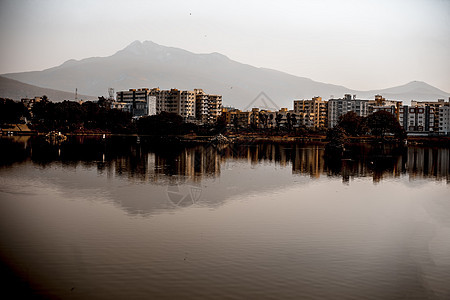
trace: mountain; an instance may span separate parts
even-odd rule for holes
[[[367,95],[370,95],[380,94],[387,99],[412,100],[427,100],[448,99],[449,94],[424,82],[420,81],[413,81],[403,85],[399,86],[380,90],[376,90],[364,92],[358,92],[362,96],[371,97]]]
[[[19,100],[23,98],[33,98],[36,96],[40,97],[46,95],[50,101],[75,100],[75,93],[40,87],[28,84],[4,77],[0,76],[0,98],[7,98],[15,100]],[[92,96],[82,95],[78,95],[78,99],[89,100],[95,100],[98,98]]]
[[[341,86],[317,82],[307,78],[295,76],[266,68],[259,68],[234,61],[219,53],[201,54],[195,54],[185,50],[177,48],[162,46],[150,41],[141,42],[135,41],[125,48],[108,57],[96,57],[79,60],[70,60],[59,66],[41,71],[6,74],[2,76],[38,86],[72,92],[76,88],[86,94],[98,96],[105,95],[111,86],[117,91],[133,88],[156,87],[163,89],[177,88],[184,90],[191,90],[195,88],[203,88],[207,93],[223,95],[224,105],[231,105],[246,110],[260,94],[272,102],[274,106],[291,108],[293,99],[309,99],[314,96],[321,96],[327,100],[331,94],[340,98],[346,93],[355,94],[372,99],[379,93],[389,99],[388,93],[396,96],[395,99],[404,100],[416,99],[421,100],[435,100],[439,98],[447,98],[449,94],[431,87],[432,93],[428,94],[428,88],[416,88],[416,85],[406,85],[402,91],[399,87],[385,90],[387,94],[377,91],[360,92]]]

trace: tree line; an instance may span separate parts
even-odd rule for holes
[[[192,133],[203,135],[216,134],[222,131],[225,127],[223,123],[219,121],[215,124],[201,126],[191,123],[184,122],[183,118],[177,114],[164,112],[157,115],[142,117],[134,121],[132,115],[128,112],[117,109],[112,109],[110,103],[101,96],[97,102],[88,101],[81,103],[73,101],[52,102],[43,97],[42,101],[34,103],[30,108],[25,107],[21,102],[17,102],[10,99],[0,99],[0,126],[4,127],[9,124],[23,123],[28,122],[30,129],[40,132],[60,131],[64,133],[85,132],[136,133],[154,135],[176,135]]]
[[[338,136],[353,137],[367,135],[375,136],[379,138],[383,138],[387,135],[392,135],[396,138],[401,139],[406,139],[406,131],[401,126],[396,117],[392,113],[381,110],[371,114],[366,117],[358,116],[355,112],[351,111],[339,117],[337,125],[333,128],[328,130],[327,134],[329,138]]]
[[[57,131],[68,132],[99,131],[117,133],[135,133],[155,135],[176,135],[192,133],[199,135],[211,135],[225,132],[227,128],[227,123],[224,116],[219,117],[215,124],[198,125],[193,123],[185,122],[178,114],[163,112],[157,115],[142,117],[134,121],[130,113],[116,109],[112,109],[107,100],[102,97],[96,102],[88,101],[81,103],[73,101],[51,102],[44,96],[42,101],[34,103],[29,109],[21,103],[8,99],[0,99],[0,125],[24,122],[24,118],[29,120],[30,128],[39,132]],[[327,136],[359,136],[368,134],[380,137],[391,134],[398,138],[405,138],[406,134],[394,115],[385,111],[378,111],[366,117],[362,117],[353,112],[349,112],[339,118],[338,124],[332,129],[328,129]],[[256,118],[252,118],[249,125],[245,130],[255,132],[267,133],[268,128],[274,125],[277,135],[281,129],[296,135],[303,135],[314,132],[297,126],[297,118],[295,114],[288,114],[285,126],[281,128],[281,114],[269,115],[259,114],[260,127],[256,122]],[[238,130],[237,117],[231,125]],[[316,130],[316,132],[324,132],[325,128]]]

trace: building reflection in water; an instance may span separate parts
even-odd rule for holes
[[[2,166],[29,159],[42,166],[57,161],[68,167],[80,164],[86,166],[96,165],[99,173],[106,173],[108,177],[114,175],[138,181],[148,181],[163,184],[176,184],[186,182],[199,182],[204,178],[220,177],[221,165],[227,161],[234,160],[253,165],[268,163],[283,167],[292,167],[292,174],[319,178],[323,176],[341,177],[344,183],[348,183],[352,178],[365,177],[372,177],[374,183],[389,178],[395,178],[406,174],[412,179],[431,178],[449,183],[450,148],[417,147],[397,147],[389,145],[377,146],[362,144],[349,147],[341,156],[327,155],[323,145],[305,144],[282,144],[266,143],[246,145],[233,145],[220,147],[209,145],[186,146],[176,145],[162,147],[154,143],[136,142],[136,137],[112,137],[107,139],[83,137],[72,138],[70,142],[57,146],[44,144],[38,137],[14,137],[7,139],[1,138]]]

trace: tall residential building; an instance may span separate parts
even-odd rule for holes
[[[208,101],[209,103],[209,98],[207,94],[201,89],[194,89],[194,91],[196,99],[196,118],[202,123],[207,123],[209,120],[209,106]]]
[[[439,121],[440,117],[439,116],[440,110],[439,108],[443,106],[449,105],[450,104],[443,99],[439,99],[438,101],[416,101],[412,100],[411,102],[411,106],[428,106],[432,108],[433,108],[434,114],[434,123],[433,128],[434,126],[436,132],[439,127]]]
[[[343,99],[330,99],[328,102],[328,127],[333,128],[338,123],[339,117],[351,111],[355,112],[358,116],[365,117],[369,114],[369,100],[356,99],[356,95],[352,96],[346,93]]]
[[[149,116],[158,114],[157,113],[156,110],[156,96],[153,96],[149,95],[148,98],[148,114]]]
[[[402,127],[409,133],[427,133],[435,131],[434,126],[434,118],[435,114],[434,112],[434,108],[424,104],[410,106],[406,105],[402,106],[399,110],[399,122]]]
[[[327,127],[327,102],[323,101],[321,97],[313,97],[312,100],[294,100],[294,112],[296,115],[299,124],[308,127]]]
[[[439,133],[449,135],[450,133],[450,106],[446,105],[447,106],[443,106],[439,107],[439,124],[438,131]]]
[[[387,100],[380,95],[375,95],[375,100],[369,100],[368,105],[369,105],[368,110],[368,114],[374,113],[378,111],[386,111],[392,113],[399,121],[400,113],[400,109],[402,106],[402,101],[391,100]]]
[[[131,89],[127,91],[121,91],[116,93],[116,101],[112,102],[111,107],[121,109],[127,111],[131,113],[133,117],[137,117],[146,116],[155,111],[155,98],[149,99],[150,95],[150,90],[147,88],[140,89]]]
[[[181,91],[177,89],[165,90],[161,90],[158,88],[154,88],[150,90],[150,95],[155,97],[156,101],[156,113],[166,112],[179,114],[181,116],[187,121],[194,121],[198,120],[203,123],[206,122],[215,122],[221,113],[222,107],[222,95],[211,95],[204,93],[204,91],[200,89],[196,89],[193,91]]]
[[[179,110],[178,114],[182,116],[185,120],[193,120],[195,119],[196,111],[195,107],[196,105],[196,97],[194,91],[183,91],[180,93]]]
[[[201,89],[194,89],[196,100],[196,119],[203,123],[212,123],[216,122],[218,117],[222,114],[222,95],[213,95],[207,94]]]
[[[209,118],[209,122],[213,123],[216,122],[222,111],[222,96],[220,95],[208,95],[208,102]]]

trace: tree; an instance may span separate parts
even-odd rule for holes
[[[262,112],[261,110],[259,113],[259,115],[260,125],[261,123],[264,129],[268,128],[267,127],[267,124],[268,118],[267,114]]]
[[[214,127],[216,132],[225,132],[227,127],[227,123],[226,116],[225,114],[221,114],[217,119],[217,120]]]
[[[186,129],[185,124],[182,117],[178,114],[165,112],[161,112],[160,114],[152,116],[142,117],[138,119],[137,124],[137,128],[140,133],[156,135],[175,135],[185,133],[184,130]]]
[[[386,111],[381,110],[376,112],[372,114],[367,117],[367,125],[371,133],[376,136],[382,138],[388,133],[392,133],[399,138],[404,138],[404,132],[395,116],[391,113]]]
[[[0,99],[0,124],[13,123],[19,123],[21,117],[28,117],[29,115],[27,108],[21,103],[20,102],[16,102],[10,99]]]
[[[275,121],[276,123],[277,131],[279,131],[280,126],[282,119],[282,114],[276,113]]]
[[[273,116],[272,112],[269,116],[269,124],[271,128],[273,125],[274,114]]]
[[[365,134],[367,130],[365,123],[365,118],[357,115],[355,112],[351,111],[339,117],[338,121],[337,126],[341,127],[346,133],[348,135],[353,136],[357,136],[363,134]]]
[[[251,117],[250,115],[251,120],[251,124],[250,124],[253,131],[255,131],[257,128],[258,121],[257,118],[257,114],[255,112],[251,112]]]
[[[291,114],[291,118],[290,119],[292,128],[294,129],[294,134],[295,132],[295,128],[297,127],[295,127],[297,124],[297,119],[296,114],[292,113],[294,114]]]
[[[101,107],[105,109],[110,109],[112,102],[112,101],[107,99],[103,96],[102,96],[98,97],[98,99],[97,104]]]
[[[286,118],[287,128],[289,133],[291,130],[291,114],[289,113],[287,113]]]
[[[335,151],[342,151],[344,148],[345,143],[347,142],[347,138],[345,130],[339,126],[335,126],[335,127],[328,129],[327,132],[326,139],[328,142],[326,146],[326,151],[333,153],[335,153]]]
[[[115,109],[108,109],[100,106],[96,103],[88,101],[81,105],[77,102],[71,101],[64,101],[59,103],[55,103],[48,101],[42,101],[34,104],[32,109],[33,115],[33,124],[34,128],[40,131],[47,131],[56,130],[64,132],[69,132],[87,129],[94,130],[98,129],[116,132],[125,132],[133,127],[131,121],[131,114],[127,112]]]

